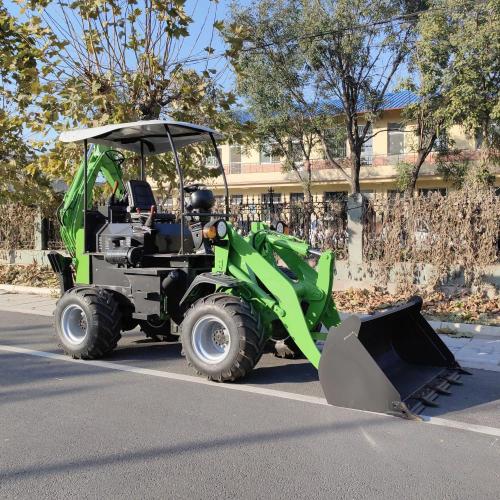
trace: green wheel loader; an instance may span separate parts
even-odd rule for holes
[[[139,327],[154,339],[181,340],[187,362],[200,374],[219,382],[231,382],[245,377],[258,363],[266,344],[273,343],[279,355],[303,354],[319,371],[319,376],[327,401],[334,405],[387,413],[413,418],[427,405],[435,405],[437,394],[446,394],[464,371],[447,348],[420,313],[421,299],[415,298],[405,305],[366,319],[353,316],[341,322],[332,297],[334,258],[332,251],[318,252],[305,242],[287,234],[286,224],[280,221],[274,228],[262,222],[254,222],[248,235],[243,238],[229,223],[228,187],[216,142],[222,135],[206,127],[167,119],[120,124],[63,132],[60,141],[84,143],[83,160],[58,212],[62,237],[70,257],[52,251],[48,257],[60,280],[61,294],[55,313],[55,330],[61,346],[68,355],[82,359],[95,359],[109,354],[116,346],[123,332]],[[214,194],[200,183],[185,185],[177,149],[203,141],[212,147],[225,185],[225,213],[214,213]],[[145,179],[147,157],[164,153],[173,155],[178,181],[180,216],[158,211],[152,188]],[[126,160],[122,150],[140,155],[142,178],[125,182],[122,174]],[[104,206],[95,207],[93,193],[99,175],[105,178],[113,192]],[[314,268],[307,263],[310,255],[319,257]]]

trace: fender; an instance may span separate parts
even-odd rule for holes
[[[216,288],[228,289],[237,288],[239,285],[239,281],[232,277],[222,273],[205,272],[207,273],[202,273],[195,277],[195,278],[190,285],[178,305],[180,306],[193,304],[199,298],[215,292]]]

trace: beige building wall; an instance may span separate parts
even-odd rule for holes
[[[303,188],[295,172],[283,172],[282,164],[279,158],[271,163],[261,163],[259,147],[242,148],[240,173],[234,173],[230,160],[230,144],[220,144],[220,150],[231,195],[238,195],[258,201],[272,188],[274,192],[281,195],[281,201],[290,201],[290,193],[303,193]],[[372,126],[374,135],[372,142],[371,162],[361,167],[360,179],[362,192],[383,194],[396,189],[397,167],[398,162],[413,162],[416,156],[414,127],[410,124],[404,127],[404,149],[402,155],[390,155],[388,149],[389,139],[388,132],[389,124],[397,124],[402,122],[401,110],[387,110]],[[323,159],[323,152],[318,150],[314,161],[312,194],[321,200],[325,192],[349,192],[349,184],[338,169],[329,167]],[[432,153],[421,169],[417,185],[421,189],[452,188],[438,175]],[[453,140],[456,148],[468,151],[472,158],[475,153],[475,140],[467,136],[460,127],[453,127],[448,133]],[[222,177],[205,180],[217,196],[221,196],[224,191]],[[496,184],[500,186],[500,177],[497,172]],[[349,154],[348,144],[345,153]]]

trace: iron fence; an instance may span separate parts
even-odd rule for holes
[[[331,249],[335,251],[338,259],[347,259],[348,246],[347,217],[347,199],[341,199],[324,201],[314,197],[310,202],[300,200],[292,203],[288,202],[274,201],[272,194],[264,200],[250,197],[242,199],[240,203],[234,203],[230,205],[230,220],[239,233],[245,235],[249,233],[252,222],[262,221],[274,226],[279,221],[285,222],[288,226],[291,234],[308,242],[311,246],[322,250]],[[225,209],[221,203],[215,208],[222,213]]]

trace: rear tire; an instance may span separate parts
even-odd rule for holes
[[[76,359],[97,359],[109,354],[116,346],[121,336],[120,332],[122,321],[118,303],[111,292],[101,288],[90,288],[77,287],[66,292],[57,303],[54,316],[56,335],[64,352]]]
[[[216,292],[196,302],[188,311],[182,324],[182,332],[181,337],[183,349],[189,365],[193,367],[199,374],[205,375],[211,380],[222,382],[229,381],[234,381],[243,377],[251,371],[261,357],[266,338],[264,334],[259,315],[252,308],[249,304],[238,297]]]

